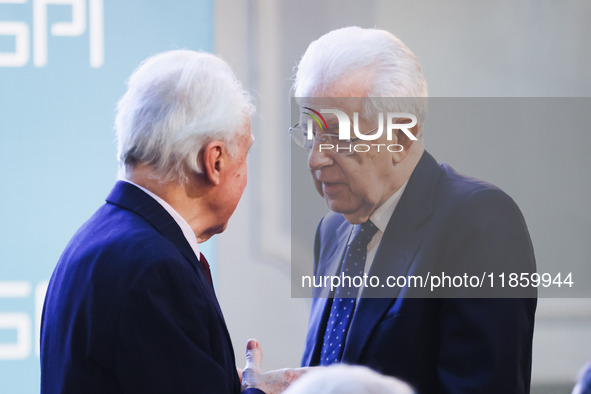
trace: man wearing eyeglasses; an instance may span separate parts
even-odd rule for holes
[[[300,121],[289,130],[295,142],[308,151],[308,165],[316,188],[331,211],[319,223],[315,239],[314,279],[339,278],[341,283],[318,290],[313,301],[302,364],[306,366],[327,365],[335,363],[360,364],[407,381],[421,393],[529,393],[535,304],[536,297],[509,298],[464,287],[460,290],[429,294],[425,291],[413,293],[413,286],[368,286],[367,278],[397,278],[447,272],[458,277],[510,268],[514,272],[535,272],[533,249],[523,217],[513,200],[495,186],[460,175],[447,165],[437,163],[424,147],[422,126],[426,115],[427,88],[417,58],[399,39],[384,31],[351,27],[333,31],[312,42],[299,63],[294,86],[302,111]],[[345,278],[366,278],[361,286]]]

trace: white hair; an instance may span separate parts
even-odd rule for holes
[[[118,142],[119,175],[125,177],[126,169],[140,162],[153,166],[162,181],[174,180],[183,183],[187,181],[190,173],[202,173],[199,155],[203,146],[215,139],[225,140],[229,155],[234,155],[237,148],[234,136],[239,133],[247,119],[255,111],[250,96],[243,89],[226,62],[211,54],[186,50],[174,50],[155,55],[145,60],[129,78],[127,91],[118,103],[115,125]]]
[[[357,394],[361,393],[368,394],[413,394],[414,392],[410,386],[402,381],[393,377],[381,375],[374,371],[366,367],[360,366],[353,366],[341,364],[337,364],[327,367],[317,367],[308,372],[291,384],[283,393],[286,394]]]
[[[397,104],[416,116],[420,127],[426,117],[428,90],[420,64],[410,49],[399,39],[387,31],[375,29],[366,29],[358,27],[346,27],[329,32],[310,44],[298,65],[293,86],[295,97],[312,97],[316,93],[358,72],[367,74],[370,81],[367,87],[367,97],[374,98],[408,98],[403,105]],[[384,100],[367,100],[375,109],[381,112]]]

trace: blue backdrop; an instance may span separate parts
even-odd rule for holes
[[[0,0],[0,166],[1,170],[0,217],[0,393],[39,393],[38,325],[46,284],[63,248],[76,230],[104,200],[116,178],[116,149],[113,125],[116,102],[125,90],[125,80],[144,58],[165,50],[183,48],[212,51],[212,1],[148,2],[144,0],[60,0],[20,0]],[[206,245],[204,251],[213,261],[212,245]]]

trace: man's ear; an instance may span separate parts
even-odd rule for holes
[[[408,136],[401,130],[396,130],[395,136],[397,140],[392,143],[397,143],[403,147],[403,151],[393,153],[393,161],[396,165],[403,161],[406,157],[413,143],[418,141],[413,140]],[[419,130],[418,124],[412,127],[413,128],[407,129],[416,137],[417,137]]]
[[[221,171],[223,167],[223,154],[225,147],[223,141],[215,141],[209,142],[206,146],[203,153],[204,175],[210,182],[217,186],[220,183]]]

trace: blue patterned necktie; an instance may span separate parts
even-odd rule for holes
[[[359,289],[353,286],[340,286],[335,291],[321,351],[320,365],[329,365],[341,360],[342,354],[349,326],[354,312],[357,294]],[[363,276],[365,266],[367,251],[367,246],[378,228],[369,220],[360,226],[360,229],[347,249],[341,270],[341,273],[352,278],[356,276]]]

